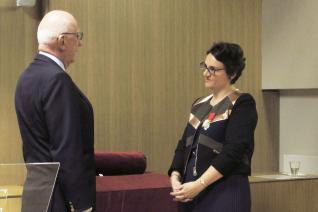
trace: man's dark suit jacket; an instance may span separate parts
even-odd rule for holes
[[[70,210],[73,206],[76,210],[83,209],[87,209],[95,205],[95,197],[96,193],[95,184],[94,137],[94,129],[93,110],[89,101],[75,84],[67,73],[62,69],[51,59],[43,55],[38,54],[34,60],[21,75],[17,84],[15,98],[15,104],[18,121],[23,142],[23,155],[26,163],[45,162],[60,162],[60,167],[52,198],[50,204],[49,211],[61,212]]]

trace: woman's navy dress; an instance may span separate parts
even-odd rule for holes
[[[250,171],[250,162],[253,151],[253,138],[250,146],[246,145],[246,152],[250,152],[242,157],[242,162],[238,162],[238,168],[230,168],[234,171],[227,171],[226,175],[222,173],[223,177],[219,180],[213,183],[203,190],[193,201],[186,203],[179,203],[178,207],[180,212],[250,212],[251,208],[251,200],[248,176]],[[194,169],[198,169],[197,167],[203,162],[199,160],[200,154],[205,154],[201,151],[200,146],[205,145],[215,146],[218,142],[222,144],[226,138],[227,128],[230,116],[235,102],[229,95],[216,105],[212,106],[210,103],[211,97],[207,102],[209,103],[205,106],[205,112],[192,137],[191,151],[188,155],[183,176],[183,183],[194,181],[200,177],[203,171],[194,174]],[[254,134],[254,132],[257,120],[257,113],[254,105],[253,117],[252,121],[251,134]],[[207,121],[212,113],[216,114],[212,121]],[[204,139],[215,144],[207,144],[202,137],[207,137],[210,139]],[[216,157],[220,152],[214,149],[212,151],[218,153],[212,157]],[[195,111],[195,106],[193,106],[192,112]],[[234,113],[238,113],[241,111],[239,110]],[[245,169],[244,166],[249,167]],[[209,163],[205,166],[208,167]],[[208,124],[204,122],[210,122]],[[189,144],[189,138],[187,142]]]

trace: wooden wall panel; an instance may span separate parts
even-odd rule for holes
[[[244,91],[251,92],[256,99],[259,113],[259,121],[256,133],[256,147],[253,162],[253,171],[275,171],[278,167],[278,122],[276,118],[278,111],[278,99],[276,94],[262,94],[261,86],[261,0],[203,0],[199,1],[189,0],[153,0],[149,1],[141,0],[128,1],[124,0],[111,0],[107,1],[89,0],[55,0],[49,2],[47,10],[60,9],[67,10],[74,14],[85,33],[84,41],[76,62],[71,66],[69,71],[73,78],[94,104],[95,116],[96,150],[123,151],[136,150],[145,152],[148,159],[148,170],[165,173],[170,163],[176,143],[181,135],[187,119],[191,103],[196,97],[206,94],[198,65],[204,58],[205,52],[213,42],[222,40],[226,41],[237,42],[244,48],[247,59],[247,66],[236,86]]]
[[[92,101],[95,111],[96,150],[122,151],[137,150],[145,152],[148,158],[148,169],[164,173],[168,167],[176,144],[181,134],[188,116],[190,105],[194,98],[207,93],[203,86],[202,77],[197,64],[204,59],[204,53],[213,41],[225,40],[240,43],[245,50],[247,58],[247,67],[238,83],[237,87],[254,95],[258,104],[259,122],[256,133],[256,147],[253,162],[253,171],[276,171],[278,166],[278,95],[274,91],[263,94],[260,88],[261,74],[260,32],[261,28],[261,1],[246,0],[242,1],[208,1],[154,0],[150,1],[138,0],[130,1],[120,0],[114,1],[55,0],[48,1],[46,10],[59,9],[68,10],[76,16],[85,34],[83,45],[75,64],[71,66],[70,74]],[[0,21],[1,25],[0,48],[0,96],[1,101],[0,116],[1,162],[13,162],[22,161],[20,137],[17,126],[13,103],[14,91],[17,78],[26,65],[30,62],[36,50],[35,32],[38,21],[38,8],[16,8],[14,2],[7,0],[0,3]]]
[[[35,33],[39,17],[38,16],[39,7],[25,8],[19,8],[15,6],[16,2],[11,0],[1,0],[0,3],[0,103],[0,163],[11,163],[22,162],[22,147],[14,106],[14,93],[17,79],[20,74],[33,57],[36,52],[36,40]]]
[[[269,182],[251,183],[252,203],[252,211],[255,212],[303,212],[314,212],[318,211],[318,206],[317,202],[318,194],[317,190],[318,184],[318,179],[309,179],[307,180],[301,180],[281,181]]]

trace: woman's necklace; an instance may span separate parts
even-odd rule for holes
[[[207,119],[203,122],[202,126],[204,130],[207,130],[209,128],[210,124],[211,123],[212,123],[216,115],[216,113],[214,112],[210,112]],[[197,142],[196,147],[195,156],[195,160],[193,170],[193,176],[197,176],[197,171],[196,166],[197,168],[198,151],[198,146],[199,142]]]

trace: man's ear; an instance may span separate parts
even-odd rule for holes
[[[64,51],[65,49],[64,35],[59,35],[57,39],[58,48],[60,51]]]

